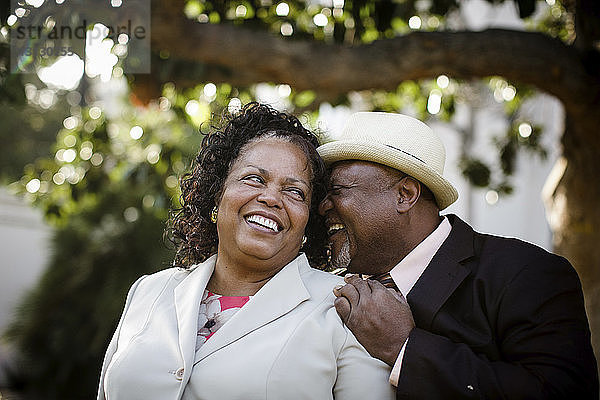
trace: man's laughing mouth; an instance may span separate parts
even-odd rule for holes
[[[330,237],[341,231],[345,229],[345,225],[344,225],[340,223],[333,223],[328,226],[328,234]]]

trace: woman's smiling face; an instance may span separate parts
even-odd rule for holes
[[[269,137],[247,144],[232,165],[224,185],[218,207],[217,230],[219,239],[218,248],[219,257],[224,257],[229,263],[256,264],[256,268],[265,269],[278,269],[290,262],[298,254],[309,215],[312,194],[310,165],[303,151],[296,145],[275,137]]]

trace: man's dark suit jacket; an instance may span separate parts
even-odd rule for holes
[[[567,260],[523,241],[478,233],[456,216],[448,215],[452,231],[407,297],[417,326],[410,334],[403,359],[397,393],[397,399],[446,399],[469,398],[514,399],[598,399],[598,373],[590,341],[590,335],[579,278]]]

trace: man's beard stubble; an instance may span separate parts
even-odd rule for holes
[[[351,260],[350,253],[349,243],[349,239],[347,234],[340,250],[337,255],[336,254],[332,260],[333,268],[348,268]]]

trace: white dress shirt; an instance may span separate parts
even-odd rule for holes
[[[420,277],[450,233],[451,229],[451,225],[445,216],[442,221],[436,229],[395,266],[390,272],[391,277],[402,294],[406,297],[414,285]],[[389,382],[395,386],[398,384],[403,357],[408,340],[407,340],[402,347],[398,357],[390,375]]]

